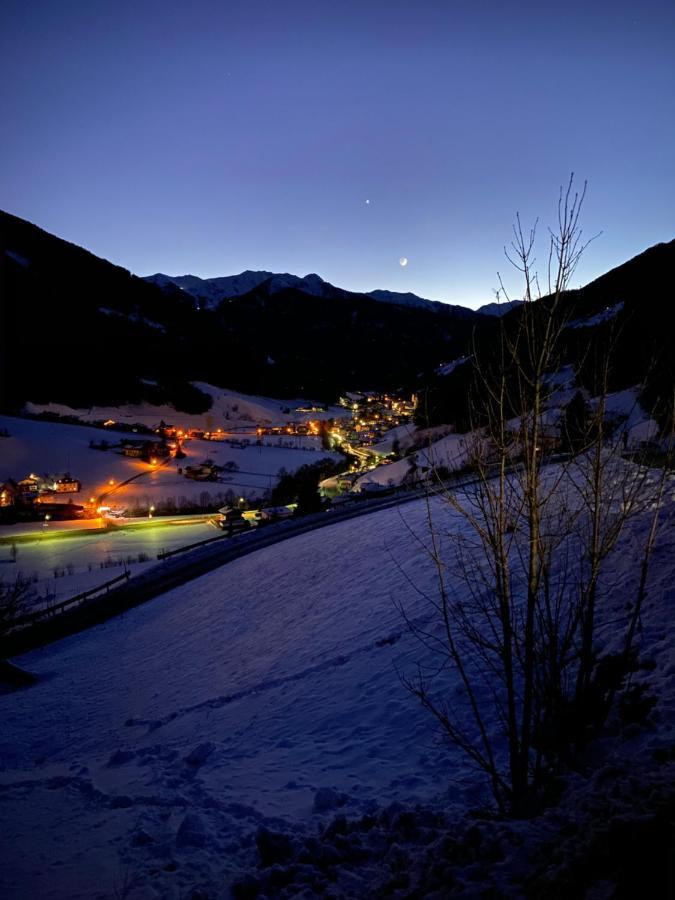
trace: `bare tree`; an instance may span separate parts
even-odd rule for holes
[[[628,517],[644,508],[646,469],[623,459],[620,435],[609,441],[606,432],[606,399],[609,380],[610,352],[599,361],[598,392],[573,455],[550,466],[545,463],[551,439],[549,416],[569,316],[566,292],[585,247],[579,222],[586,189],[576,192],[573,177],[559,195],[557,227],[549,233],[544,295],[541,290],[534,255],[536,227],[526,233],[517,217],[508,258],[522,276],[524,303],[514,315],[500,321],[498,340],[490,346],[473,346],[474,385],[471,396],[474,482],[461,488],[450,489],[433,466],[427,480],[428,550],[437,574],[437,596],[430,598],[437,616],[437,628],[408,624],[440,664],[431,670],[419,666],[414,677],[405,676],[405,683],[440,724],[446,734],[488,778],[498,809],[516,815],[526,815],[538,801],[548,776],[569,755],[580,730],[569,727],[583,708],[582,725],[602,714],[590,709],[598,663],[595,645],[598,593],[605,564],[620,537]],[[459,714],[444,697],[441,678],[450,668],[459,679],[469,717]],[[466,526],[456,535],[441,533],[434,516],[438,498],[458,514]],[[658,525],[662,485],[642,563],[645,584]],[[626,647],[629,651],[635,630],[634,620],[626,632]],[[459,580],[464,590],[453,590]]]
[[[22,614],[29,603],[33,593],[32,580],[18,575],[12,579],[0,579],[0,634],[4,633],[11,627],[13,622]]]

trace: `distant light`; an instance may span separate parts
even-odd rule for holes
[[[366,199],[365,201],[366,205],[370,205],[371,202],[370,199]]]
[[[399,260],[399,265],[402,267],[406,267],[408,264],[408,258],[406,257],[401,257]]]

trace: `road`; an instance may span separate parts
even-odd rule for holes
[[[17,655],[89,627],[154,598],[173,588],[186,583],[235,559],[298,535],[419,499],[425,493],[421,489],[390,496],[359,501],[350,507],[318,513],[300,518],[287,520],[231,538],[226,538],[186,551],[155,565],[147,566],[143,572],[130,578],[126,584],[64,613],[45,620],[21,632],[0,639],[0,657]],[[112,577],[121,570],[110,570],[105,575]]]
[[[45,530],[32,540],[28,534],[21,540],[0,545],[1,575],[13,577],[18,574],[33,580],[38,597],[38,605],[60,601],[112,578],[126,568],[134,575],[156,563],[157,554],[210,537],[218,532],[208,524],[206,517],[195,518],[186,523],[165,524],[171,520],[156,519],[142,522],[143,527],[102,529],[94,533],[82,533],[72,530]]]

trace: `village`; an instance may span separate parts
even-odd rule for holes
[[[62,422],[36,414],[22,419],[3,417],[1,442],[6,449],[17,432],[28,429],[30,450],[23,454],[20,447],[3,454],[0,488],[0,523],[6,526],[29,522],[66,522],[80,520],[132,518],[219,511],[225,496],[225,505],[250,508],[261,506],[282,471],[291,471],[308,462],[310,453],[345,461],[345,478],[324,492],[328,496],[352,489],[356,477],[397,456],[395,452],[378,450],[378,443],[395,428],[412,427],[416,399],[369,391],[345,393],[329,418],[325,407],[305,404],[283,421],[224,423],[206,429],[182,422],[177,413],[175,423],[160,419],[153,428],[147,421],[121,424],[112,418],[86,423]],[[65,458],[69,466],[59,472],[54,463]]]

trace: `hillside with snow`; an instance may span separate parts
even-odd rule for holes
[[[124,456],[119,449],[119,441],[146,436],[115,430],[114,426],[106,429],[34,419],[0,416],[0,428],[8,430],[8,437],[0,437],[0,483],[11,479],[17,481],[32,473],[54,477],[69,473],[81,482],[81,491],[68,496],[81,505],[102,497],[112,505],[147,508],[151,505],[159,506],[171,498],[179,507],[206,495],[215,503],[225,503],[224,495],[229,491],[241,496],[259,498],[276,484],[281,469],[292,471],[323,458],[338,459],[339,455],[322,450],[320,439],[308,436],[266,436],[258,445],[256,435],[224,434],[221,440],[185,440],[183,447],[186,456],[183,460],[169,459],[155,466],[141,459]],[[204,482],[189,480],[177,470],[208,460],[231,469],[217,482]],[[103,440],[108,441],[110,449],[103,451],[91,448],[91,442],[98,444]],[[154,410],[147,419],[150,425],[158,424],[161,418]]]
[[[324,832],[325,862],[312,849],[301,862],[273,867],[261,857],[261,827],[284,835],[293,860],[338,813],[358,822],[364,814],[380,827],[393,819],[387,805],[419,803],[457,821],[489,798],[467,759],[439,736],[435,724],[403,687],[399,676],[438,662],[431,648],[411,635],[402,614],[427,634],[439,633],[432,601],[437,592],[436,572],[426,550],[429,539],[426,504],[420,501],[298,537],[250,555],[91,630],[16,660],[38,678],[35,686],[0,696],[3,727],[0,737],[0,799],[2,811],[0,889],[6,900],[35,896],[57,899],[118,896],[123,886],[131,898],[195,896],[223,897],[245,876],[275,896],[272,879],[282,871],[292,897],[309,885],[335,885],[341,896],[358,897],[391,874],[395,853],[422,860],[405,831],[398,837],[353,838],[346,844]],[[675,639],[665,628],[675,572],[672,486],[668,497],[639,638],[640,655],[652,661],[645,677],[659,701],[649,725],[606,738],[600,754],[616,773],[630,759],[636,776],[655,748],[671,746],[669,711],[675,703]],[[634,550],[650,525],[648,513],[630,522],[604,578],[598,640],[604,651],[611,650],[617,622],[629,615],[612,588],[619,581],[627,595],[640,578]],[[435,500],[433,514],[440,532],[461,535],[467,524]],[[443,692],[460,711],[464,703],[456,674],[443,676]],[[514,874],[510,855],[490,871],[496,879]],[[427,843],[443,840],[438,819],[427,831]],[[580,775],[569,790],[592,792]],[[455,870],[460,883],[472,884],[469,870]],[[453,592],[468,590],[450,574]],[[451,574],[453,541],[445,546]],[[275,859],[290,859],[277,847]]]
[[[141,424],[154,429],[163,421],[176,427],[200,429],[206,431],[236,429],[254,431],[256,425],[272,425],[344,417],[345,411],[343,407],[317,405],[315,401],[299,398],[280,401],[274,398],[248,395],[236,391],[224,389],[202,382],[192,382],[193,386],[210,399],[210,407],[203,413],[193,413],[182,411],[172,404],[132,403],[109,406],[95,406],[84,408],[75,408],[62,404],[43,404],[28,402],[24,410],[31,415],[47,414],[78,419],[82,423],[113,421],[120,424],[129,425]]]

